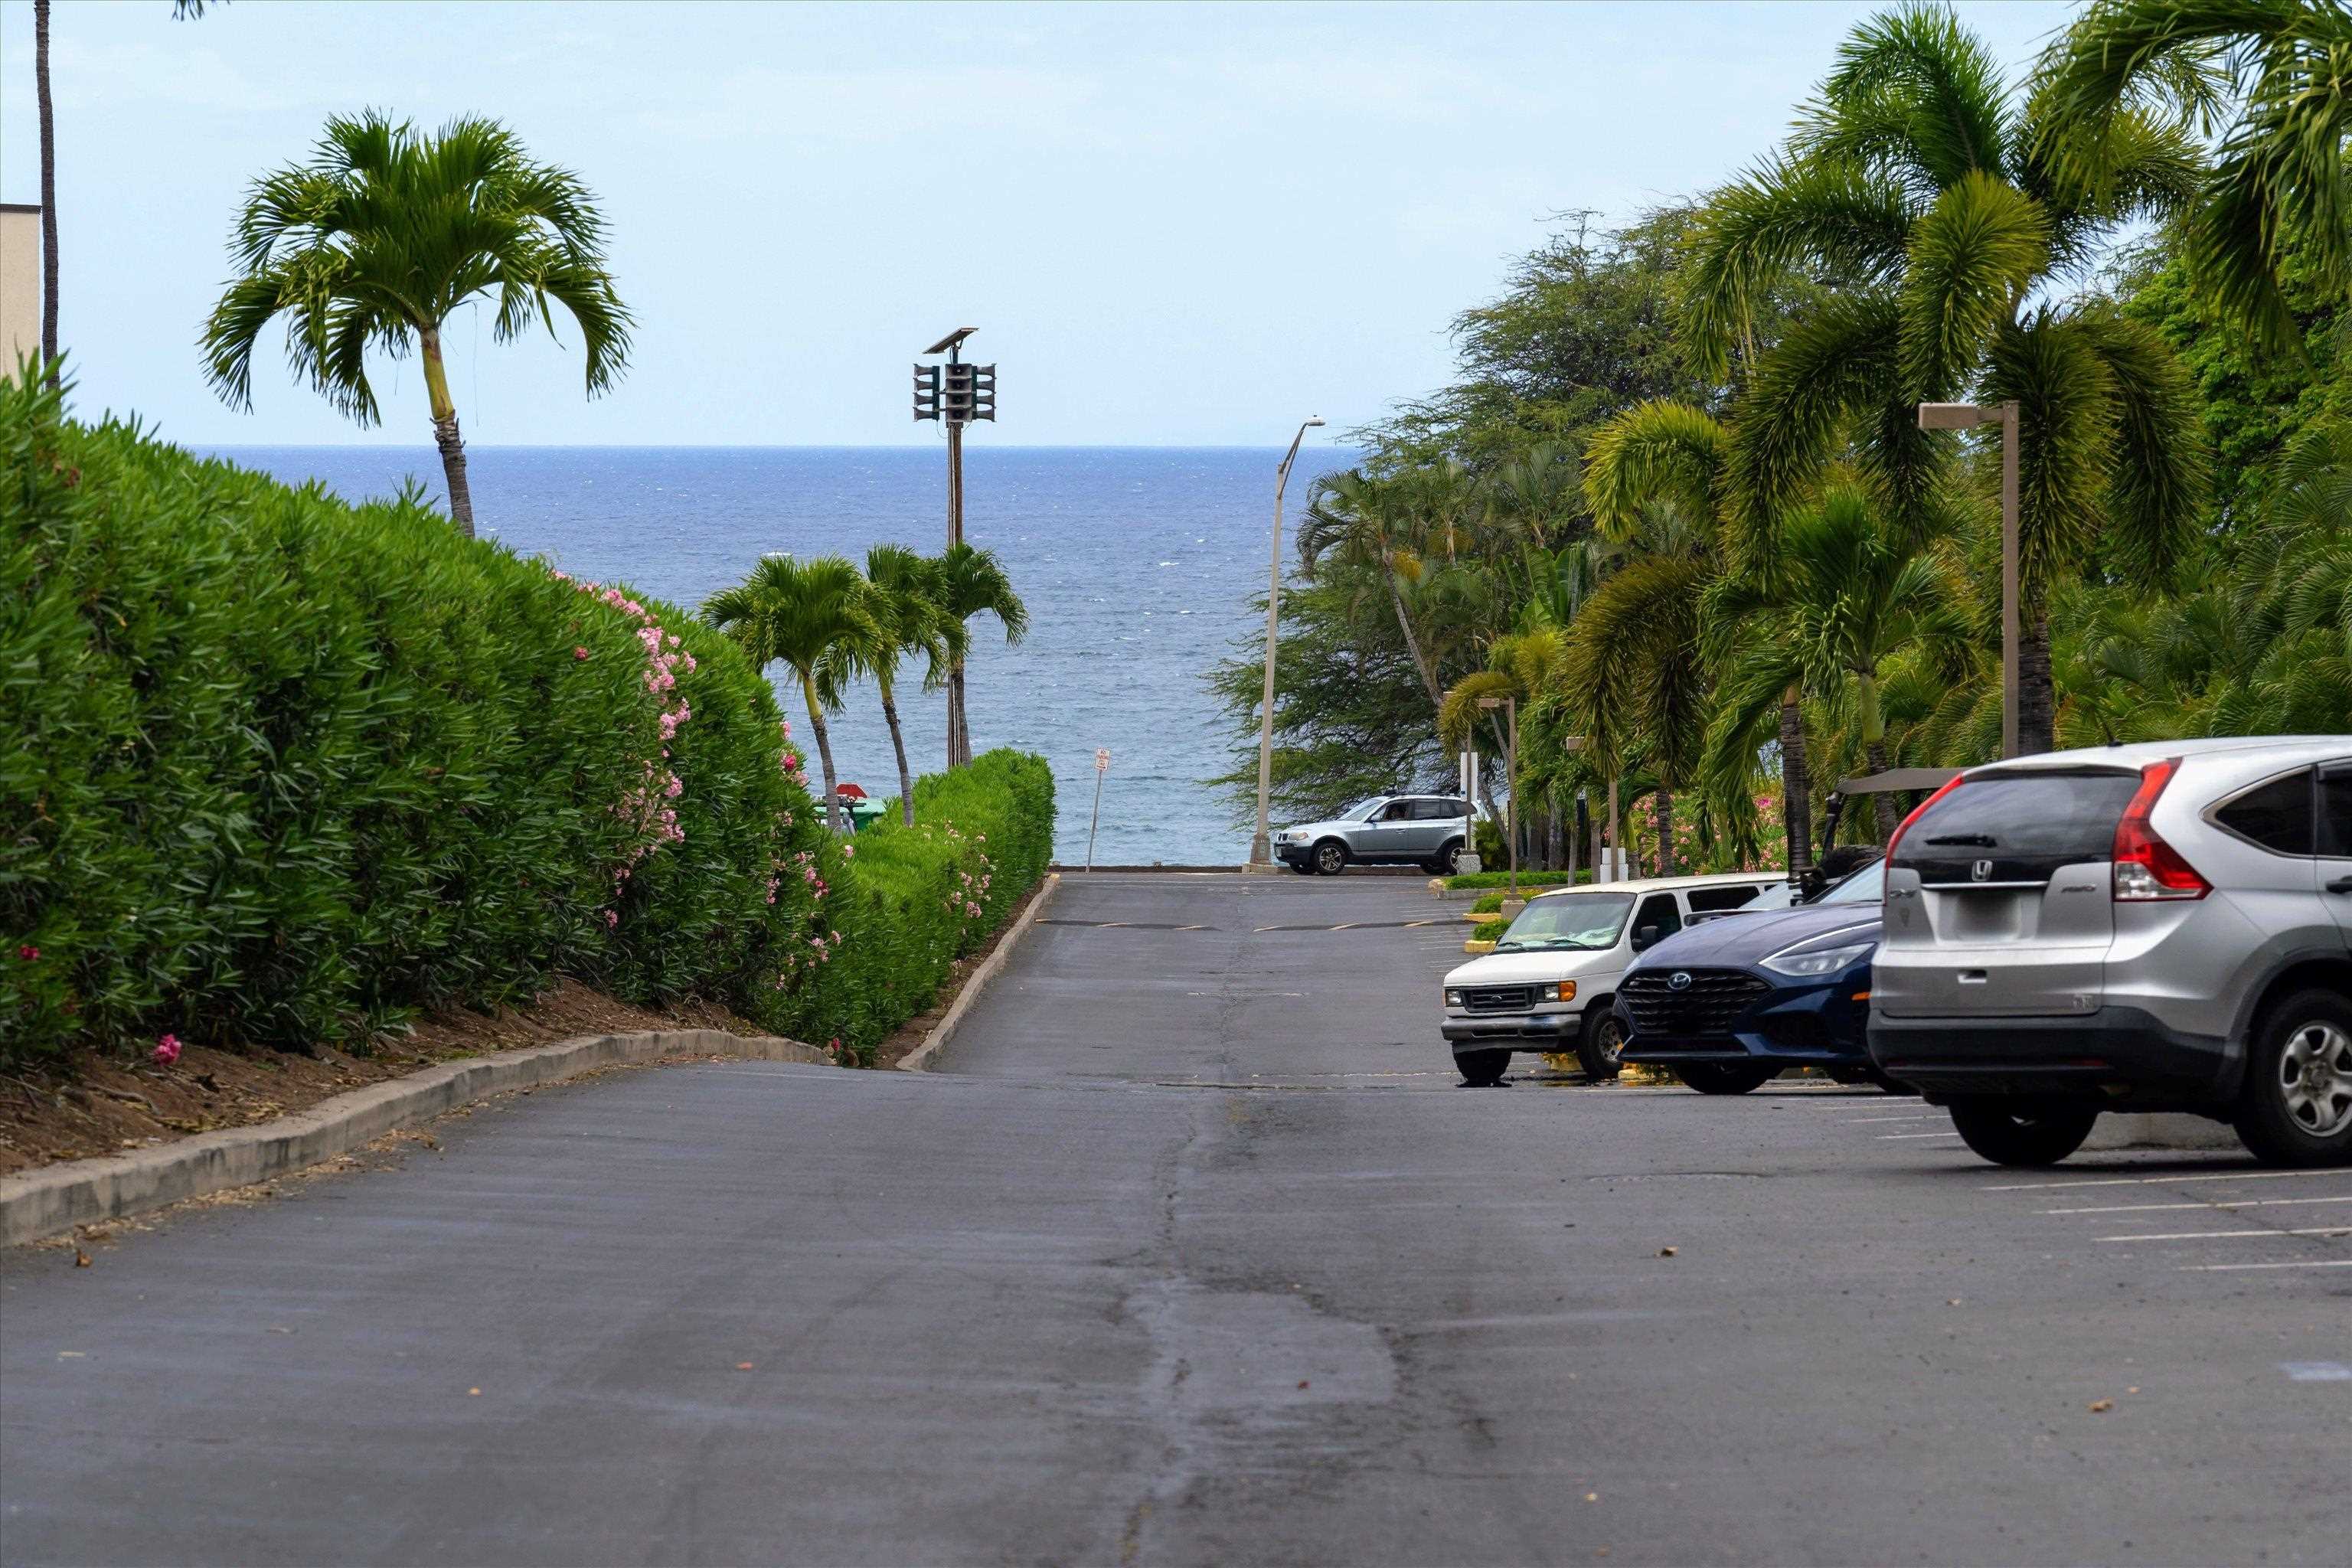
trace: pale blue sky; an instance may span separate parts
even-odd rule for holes
[[[488,443],[882,444],[936,440],[907,417],[907,364],[945,328],[979,325],[978,357],[1001,362],[1001,424],[975,439],[1022,444],[1273,444],[1312,411],[1346,428],[1444,381],[1450,316],[1494,293],[1507,260],[1540,238],[1548,213],[1587,206],[1616,217],[1723,179],[1772,145],[1863,5],[1261,5],[1257,6],[232,4],[175,24],[167,0],[63,4],[54,13],[66,345],[77,358],[83,407],[133,411],[187,443],[424,442],[427,420],[414,363],[383,374],[387,426],[362,432],[268,361],[250,416],[224,407],[204,384],[192,343],[226,268],[223,237],[242,189],[257,172],[303,154],[328,113],[378,105],[428,124],[467,110],[505,118],[541,157],[575,167],[600,195],[614,227],[617,284],[640,320],[635,368],[616,394],[584,402],[576,358],[541,341],[501,348],[453,330],[454,383],[469,440]],[[29,2],[0,2],[0,200],[37,199]],[[2022,66],[2072,8],[2022,2],[1960,7],[2006,59]]]

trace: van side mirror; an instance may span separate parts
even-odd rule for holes
[[[1659,938],[1659,932],[1656,925],[1651,924],[1640,927],[1635,931],[1632,945],[1635,951],[1640,951],[1655,944]]]

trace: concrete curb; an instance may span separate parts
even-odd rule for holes
[[[249,1127],[219,1130],[128,1153],[65,1163],[0,1179],[0,1246],[12,1246],[66,1232],[76,1226],[132,1215],[189,1198],[260,1182],[347,1153],[388,1132],[492,1094],[564,1080],[592,1070],[688,1053],[819,1063],[829,1059],[816,1047],[772,1037],[746,1037],[709,1028],[583,1037],[541,1047],[445,1063],[408,1076],[335,1096],[306,1110]]]
[[[974,972],[938,1025],[930,1030],[920,1046],[895,1064],[899,1070],[921,1072],[930,1070],[930,1062],[947,1045],[969,1008],[1007,961],[1017,943],[1061,885],[1061,872],[1049,872],[1028,905],[985,962]]]

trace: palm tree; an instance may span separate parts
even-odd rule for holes
[[[745,583],[714,595],[702,607],[703,619],[735,637],[757,669],[779,659],[789,666],[799,682],[819,752],[825,787],[828,822],[836,834],[844,829],[825,712],[841,707],[841,684],[849,664],[846,650],[879,637],[867,584],[853,563],[840,556],[824,556],[803,563],[786,555],[766,555]]]
[[[551,300],[564,307],[580,328],[589,395],[606,390],[626,367],[632,318],[617,300],[604,261],[604,222],[577,175],[529,159],[516,137],[495,121],[460,117],[427,138],[373,110],[356,119],[331,118],[311,162],[281,169],[255,182],[234,229],[233,257],[241,273],[228,284],[202,337],[207,376],[227,403],[250,408],[252,352],[270,319],[287,313],[289,359],[337,409],[364,426],[381,416],[366,367],[367,352],[421,353],[435,437],[445,466],[452,517],[469,538],[475,529],[464,449],[443,355],[443,324],[458,305],[480,294],[495,297],[497,341],[514,339],[538,320],[555,333]]]
[[[937,563],[903,546],[879,543],[870,548],[866,558],[867,607],[874,625],[873,636],[854,638],[844,647],[853,668],[875,679],[897,760],[904,823],[914,826],[913,782],[894,695],[899,660],[909,652],[926,655],[931,675],[926,684],[943,682],[964,650],[969,634],[961,622],[951,621],[938,602]]]
[[[2021,575],[2025,604],[2021,743],[2029,752],[2053,744],[2047,598],[2053,581],[2084,559],[2100,533],[2143,580],[2159,580],[2189,548],[2205,476],[2197,402],[2187,374],[2156,332],[2101,302],[2037,303],[2038,292],[2091,265],[2102,237],[2126,221],[2177,213],[2200,188],[2202,161],[2181,125],[2136,108],[2117,111],[2097,148],[2061,157],[2042,128],[2047,95],[2013,106],[1993,58],[1944,7],[1913,4],[1872,18],[1854,31],[1786,152],[1713,197],[1698,228],[1685,325],[1701,374],[1723,374],[1744,335],[1751,301],[1791,272],[1828,276],[1839,290],[1762,357],[1738,412],[1729,488],[1732,551],[1743,573],[1769,575],[1774,535],[1834,459],[1848,453],[1892,525],[1918,535],[1936,521],[1950,446],[1917,429],[1915,405],[1974,389],[1979,401],[2019,400],[2022,435]]]
[[[50,0],[35,0],[36,67],[43,290],[41,348],[48,384],[54,388],[58,383],[58,254],[57,216],[55,136],[49,60]]]
[[[1722,661],[1719,704],[1707,742],[1707,771],[1720,798],[1744,794],[1760,738],[1776,723],[1787,733],[1787,691],[1794,686],[1825,700],[1832,710],[1850,717],[1871,772],[1889,767],[1881,677],[1885,663],[1903,649],[1966,642],[1969,629],[1957,607],[1964,594],[1951,579],[1957,565],[1945,549],[1920,545],[1887,524],[1860,484],[1839,481],[1787,521],[1778,542],[1776,570],[1767,580],[1725,578],[1707,597],[1708,641]],[[1873,797],[1880,843],[1890,839],[1898,823],[1895,798],[1883,793]]]
[[[2278,283],[2290,243],[2297,246],[2325,288],[2352,289],[2352,204],[2343,169],[2347,138],[2352,136],[2352,12],[2337,0],[2099,0],[2044,54],[2037,85],[2047,159],[2076,165],[2105,144],[2121,114],[2168,110],[2186,124],[2210,125],[2234,106],[2236,116],[2219,146],[2217,163],[2185,226],[2189,252],[2221,303],[2271,348],[2294,353],[2300,346]]]
[[[960,542],[950,546],[933,563],[934,599],[959,634],[971,616],[984,613],[994,616],[1003,626],[1008,645],[1019,642],[1029,625],[1025,608],[994,552]],[[950,767],[968,764],[972,758],[965,701],[964,643],[959,641],[952,649],[948,674]]]

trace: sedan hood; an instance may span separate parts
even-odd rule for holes
[[[1851,929],[1855,942],[1877,940],[1881,928],[1881,908],[1874,903],[1804,907],[1750,914],[1734,913],[1690,926],[1643,952],[1633,967],[1646,970],[1666,965],[1748,966],[1794,945]]]

